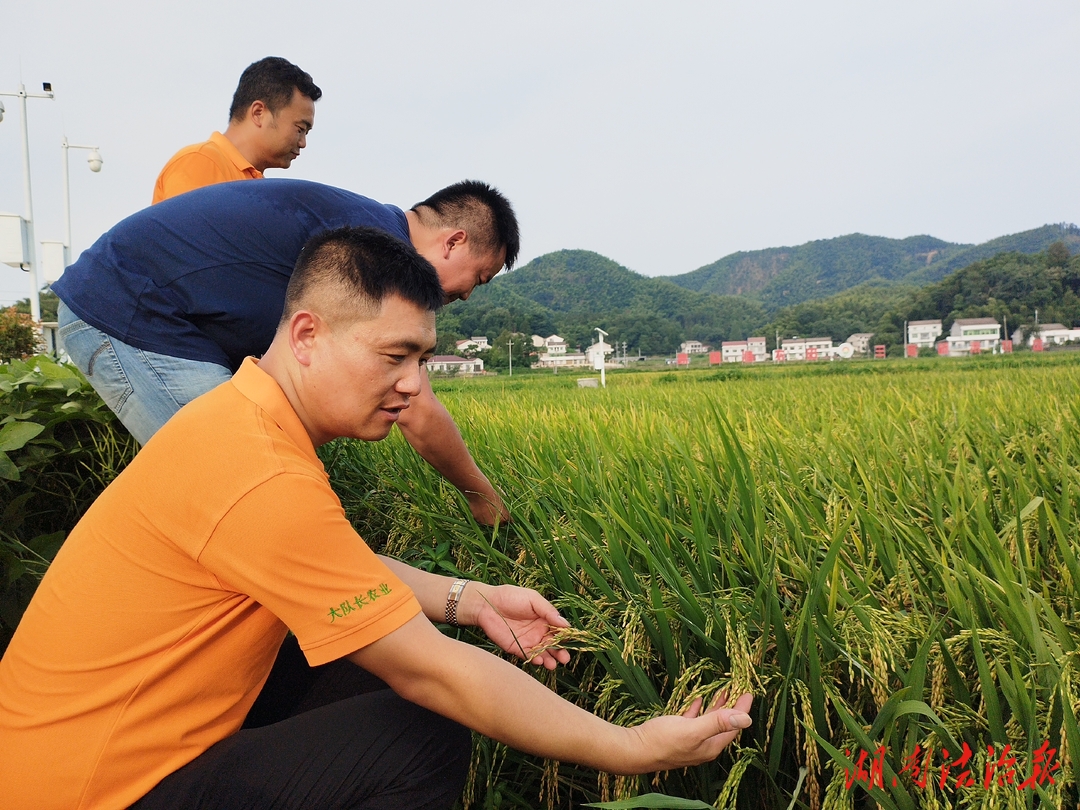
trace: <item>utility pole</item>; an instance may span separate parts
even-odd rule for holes
[[[513,342],[511,337],[508,341],[508,348],[509,370],[509,376],[512,377],[512,348]]]
[[[24,86],[20,81],[18,93],[0,93],[0,96],[18,97],[20,101],[22,132],[25,226],[28,240],[27,251],[28,265],[22,268],[29,272],[31,291],[29,298],[32,319],[36,324],[41,322],[39,276],[35,248],[35,238],[33,228],[33,215],[30,170],[30,161],[26,102],[27,98],[54,99],[51,83],[43,82],[43,94],[28,94]],[[3,116],[3,105],[0,103],[0,121]]]

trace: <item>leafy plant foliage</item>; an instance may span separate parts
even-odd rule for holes
[[[66,536],[88,506],[135,454],[138,446],[77,370],[43,355],[0,365],[0,590],[0,653],[5,648],[42,575]]]

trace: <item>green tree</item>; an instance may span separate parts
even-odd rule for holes
[[[56,322],[59,297],[48,289],[40,293],[41,317],[42,321],[47,322]],[[19,313],[30,314],[31,310],[30,305],[29,298],[25,298],[15,303],[15,308]]]
[[[16,307],[10,307],[0,311],[0,360],[6,361],[14,359],[23,359],[36,352],[38,341],[37,332],[29,315],[17,311]]]
[[[448,328],[437,328],[437,333],[436,354],[441,355],[448,355],[457,354],[456,347],[457,341],[464,339],[461,333]]]
[[[891,285],[874,285],[866,284],[826,298],[809,301],[779,310],[764,330],[764,335],[773,335],[778,331],[783,336],[798,335],[804,337],[830,337],[837,341],[844,341],[852,334],[862,332],[872,332],[885,314],[908,305],[913,288]]]
[[[493,340],[491,349],[481,354],[486,370],[500,370],[509,368],[510,353],[512,350],[513,365],[516,370],[525,370],[530,364],[528,354],[532,347],[530,337],[522,333],[513,333],[508,330],[504,330]]]
[[[1055,267],[1065,267],[1068,262],[1070,256],[1070,252],[1068,246],[1064,242],[1059,240],[1051,244],[1047,249],[1047,254],[1048,266]]]

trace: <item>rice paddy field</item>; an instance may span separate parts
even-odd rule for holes
[[[651,374],[609,373],[607,389],[584,389],[566,374],[436,382],[478,462],[507,497],[513,523],[492,529],[472,523],[462,498],[395,435],[379,445],[338,442],[323,449],[335,486],[368,543],[432,570],[536,587],[575,625],[563,642],[576,653],[568,668],[536,674],[561,695],[619,724],[632,724],[726,689],[754,692],[753,726],[715,763],[649,778],[621,778],[528,757],[477,739],[466,806],[571,808],[599,800],[626,807],[806,808],[1077,807],[1080,695],[1080,535],[1080,354],[890,361]],[[654,804],[616,802],[649,793],[691,801],[654,798]]]

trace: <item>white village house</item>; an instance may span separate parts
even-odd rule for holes
[[[1061,345],[1065,343],[1080,340],[1080,328],[1069,328],[1059,323],[1049,323],[1037,326],[1037,336],[1043,340],[1044,346],[1053,345]],[[1034,330],[1028,336],[1026,342],[1029,347],[1033,345],[1036,334]]]
[[[538,350],[538,357],[534,367],[543,368],[553,368],[573,366],[590,366],[590,359],[583,353],[568,353],[566,340],[557,335],[552,335],[546,338],[533,334],[532,339],[533,347]]]
[[[745,340],[735,341],[723,341],[721,347],[721,363],[745,362],[745,352],[750,352],[753,356],[753,362],[765,362],[768,358],[766,347],[766,337],[752,337]]]
[[[908,322],[908,329],[907,342],[922,348],[929,348],[933,347],[937,339],[943,332],[942,320],[916,320]]]
[[[801,339],[797,338],[782,340],[780,348],[786,361],[807,360],[808,350],[815,350],[808,353],[815,359],[825,359],[831,356],[833,347],[832,338],[824,337]],[[776,362],[780,355],[775,349],[772,357]]]
[[[466,375],[482,374],[484,370],[483,360],[479,358],[467,358],[450,355],[436,355],[428,360],[427,365],[428,371],[432,373],[444,373]]]
[[[552,335],[546,338],[534,334],[532,337],[532,345],[543,354],[552,355],[565,354],[567,349],[566,341],[558,335]]]
[[[593,368],[597,368],[596,361],[597,355],[606,359],[606,356],[614,352],[614,347],[606,343],[601,337],[600,341],[592,343],[585,351],[585,355],[587,359],[587,365]]]
[[[869,354],[870,350],[870,342],[874,333],[854,333],[848,337],[847,342],[852,346],[853,350],[856,355],[865,356]]]
[[[474,336],[469,339],[461,340],[456,342],[455,347],[457,351],[463,353],[467,351],[480,351],[489,350],[491,347],[487,336]]]
[[[680,353],[691,354],[698,354],[707,352],[709,347],[696,340],[689,340],[680,344],[679,351]]]
[[[985,352],[994,352],[1000,344],[1001,325],[993,317],[958,319],[954,321],[949,335],[946,339],[948,347],[948,356],[956,357]]]

